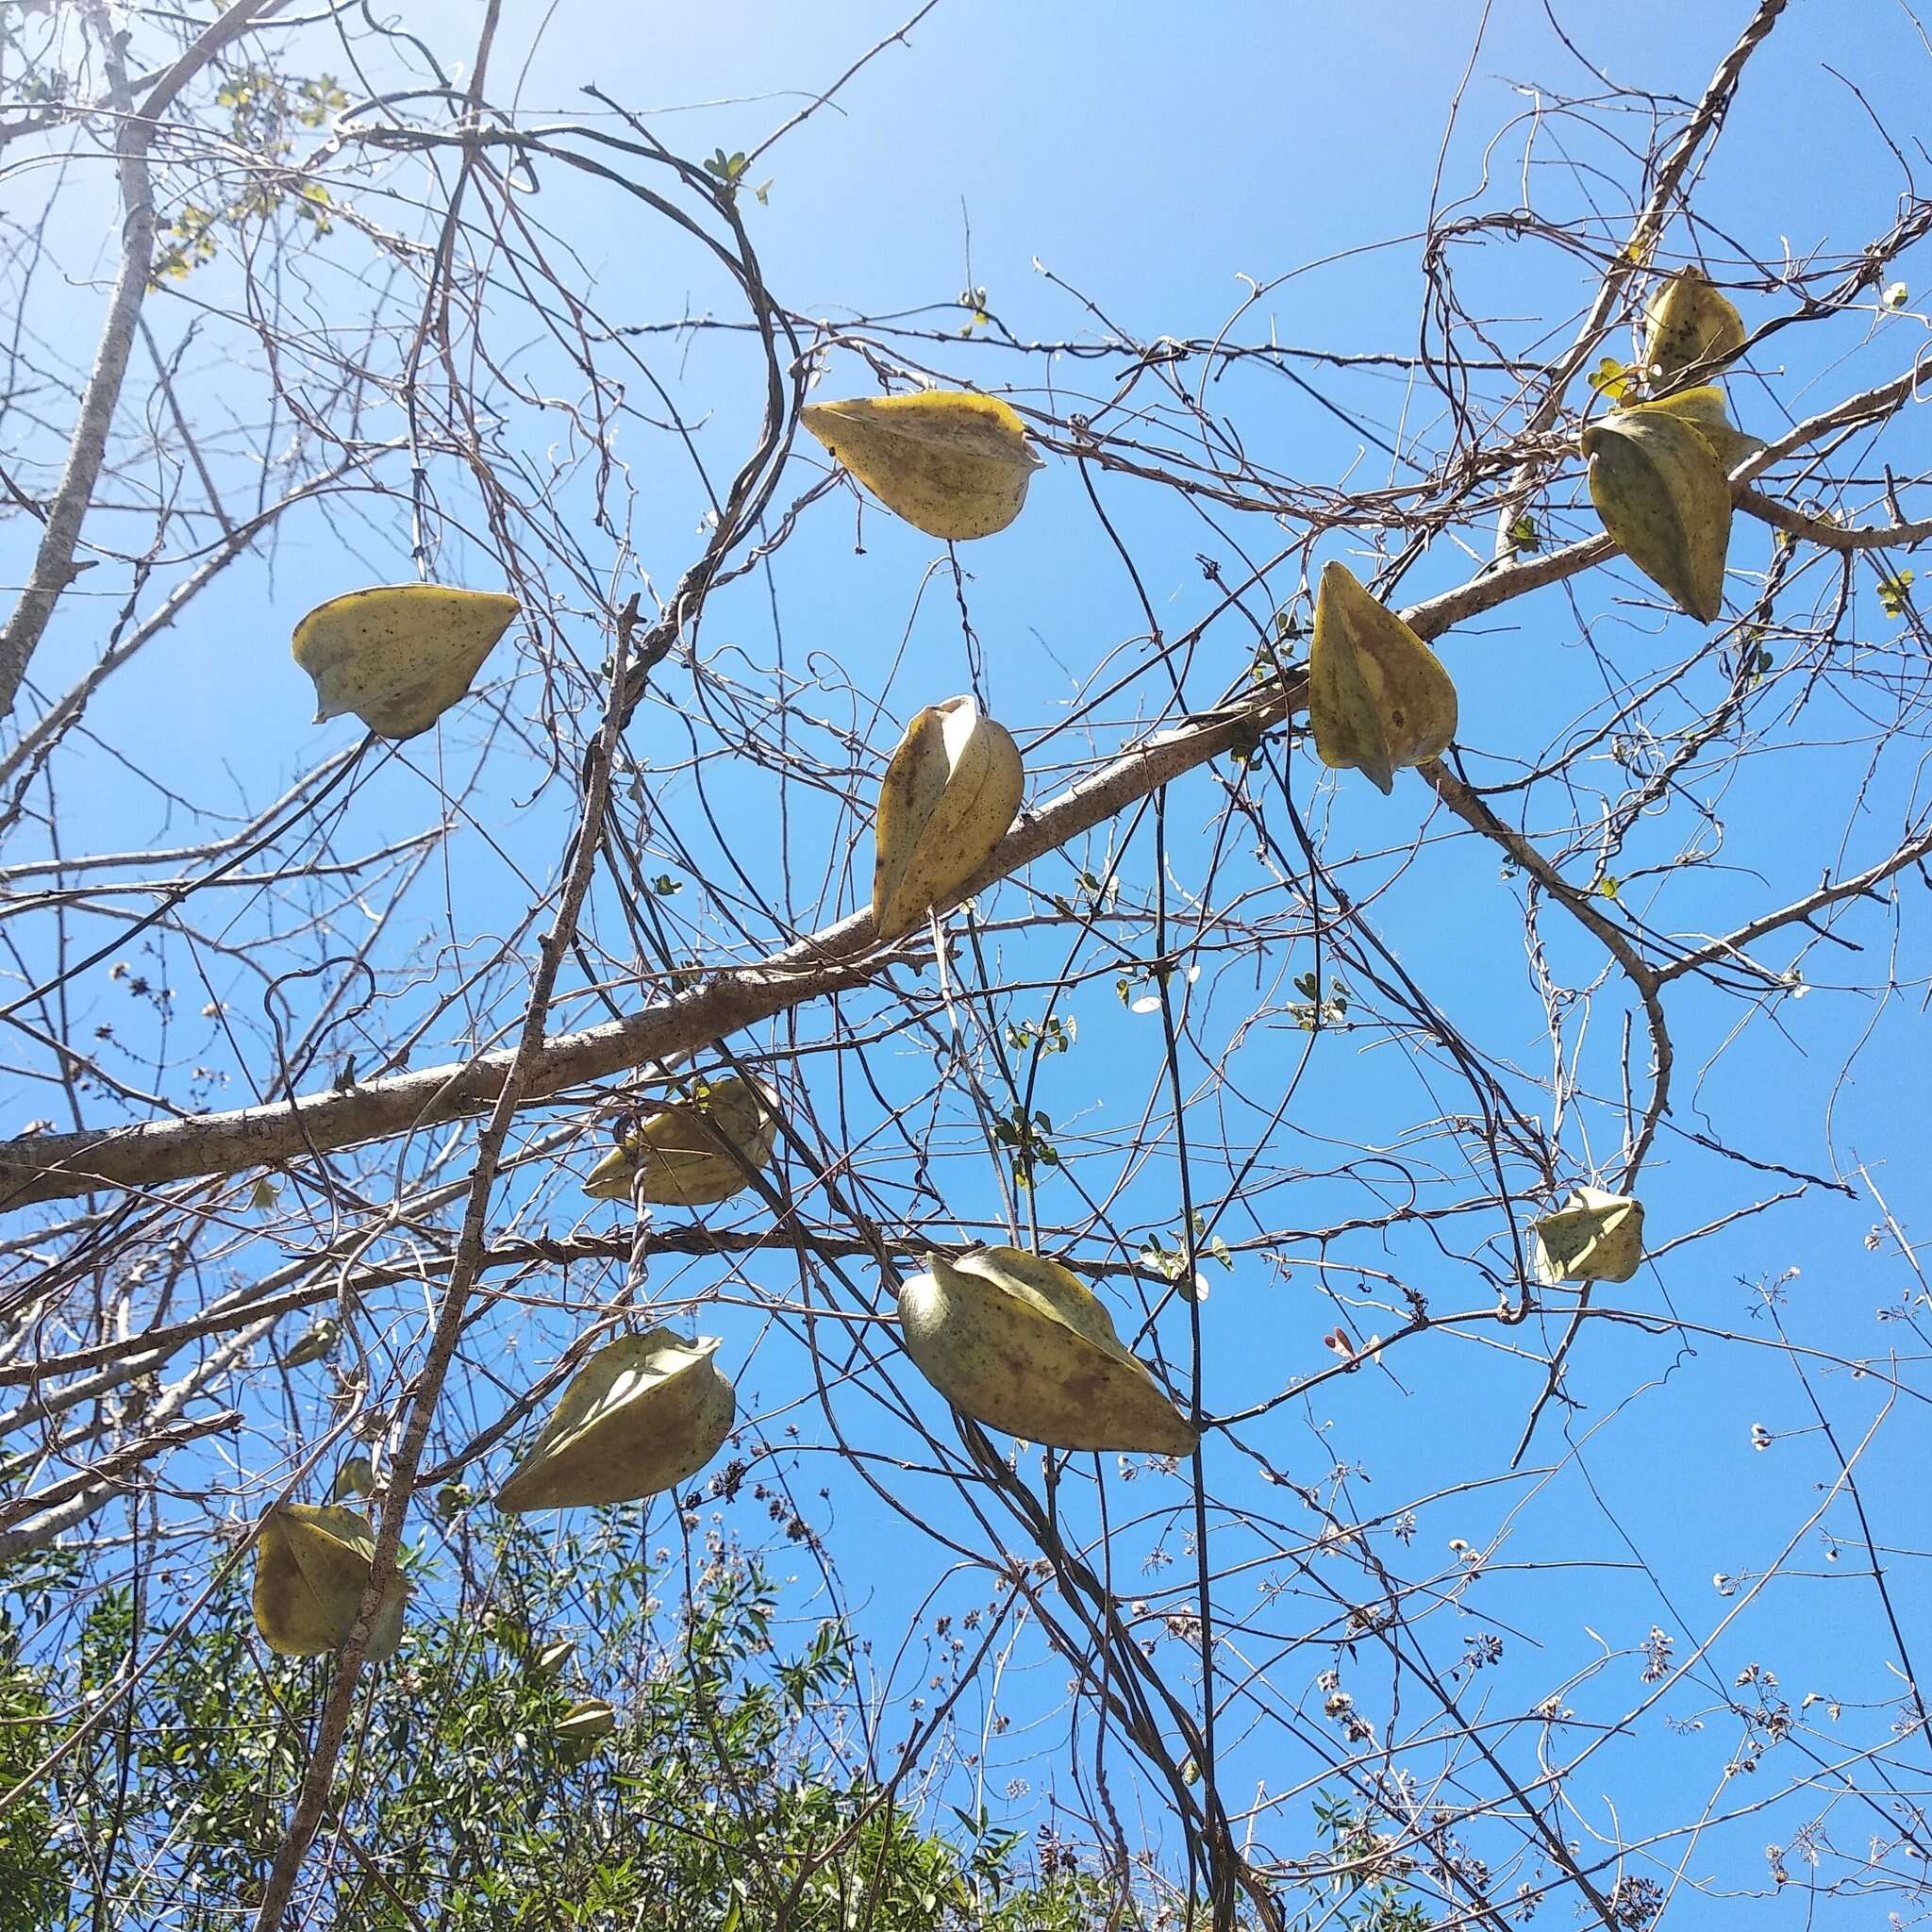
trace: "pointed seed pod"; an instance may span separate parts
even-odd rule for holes
[[[369,1583],[375,1536],[369,1520],[345,1508],[289,1503],[275,1507],[266,1519],[258,1543],[252,1610],[257,1628],[273,1650],[287,1656],[321,1655],[335,1651],[348,1636]],[[399,1574],[391,1577],[365,1655],[374,1663],[392,1656],[400,1640],[407,1586]]]
[[[341,1339],[341,1323],[335,1317],[324,1317],[311,1324],[281,1357],[282,1367],[291,1369],[324,1359],[333,1353]]]
[[[1635,1274],[1642,1258],[1643,1206],[1634,1197],[1615,1195],[1591,1187],[1577,1187],[1562,1208],[1538,1220],[1532,1226],[1536,1241],[1538,1276],[1547,1286],[1557,1282],[1626,1281]]]
[[[1657,287],[1646,306],[1643,362],[1652,384],[1667,386],[1694,367],[1710,374],[1709,367],[1735,356],[1743,346],[1747,334],[1739,310],[1694,267],[1686,266]]]
[[[603,1741],[616,1727],[616,1714],[609,1703],[602,1698],[587,1697],[575,1702],[553,1724],[553,1732],[569,1762],[581,1765],[596,1755]]]
[[[1006,727],[981,714],[973,696],[957,696],[917,712],[887,766],[876,809],[873,912],[875,933],[880,940],[896,939],[922,924],[930,908],[950,908],[974,880],[1010,827],[1024,793],[1024,769],[1018,746]]]
[[[575,1641],[560,1638],[546,1641],[528,1657],[526,1667],[530,1675],[546,1679],[560,1675],[575,1658],[576,1648]]]
[[[1031,475],[1044,465],[1028,441],[1021,419],[1006,403],[977,394],[937,391],[901,396],[868,398],[807,405],[800,413],[803,425],[891,510],[928,535],[960,541],[994,534],[1011,525],[1023,507]]]
[[[1325,564],[1320,581],[1310,658],[1308,708],[1318,756],[1331,769],[1359,769],[1386,794],[1391,791],[1394,768],[1424,763],[1441,755],[1452,741],[1458,722],[1456,688],[1439,659],[1410,626],[1373,597],[1341,562]]]
[[[751,1185],[751,1175],[770,1166],[776,1136],[776,1095],[768,1088],[735,1075],[706,1082],[700,1091],[652,1114],[632,1136],[599,1160],[584,1182],[584,1191],[592,1198],[692,1207],[729,1200]]]
[[[340,1468],[330,1492],[330,1503],[339,1503],[345,1497],[369,1495],[375,1486],[375,1474],[372,1460],[368,1456],[358,1455],[347,1458]]]
[[[1765,447],[1763,441],[1735,427],[1729,420],[1723,390],[1713,383],[1677,391],[1639,408],[1677,417],[1692,425],[1713,448],[1726,475]]]
[[[1693,617],[1709,624],[1720,616],[1733,504],[1724,463],[1712,443],[1693,422],[1658,402],[1616,410],[1584,430],[1580,447],[1588,460],[1590,491],[1606,530],[1633,564]]]
[[[511,595],[411,583],[361,590],[328,600],[304,617],[293,631],[292,657],[315,682],[318,701],[317,723],[351,712],[382,736],[402,741],[426,730],[467,693],[475,676],[521,608]]]
[[[1064,1449],[1190,1455],[1199,1437],[1139,1360],[1122,1345],[1106,1308],[1070,1271],[1051,1259],[1013,1247],[976,1250],[954,1261],[931,1255],[928,1272],[905,1281],[897,1296],[904,1343],[916,1367],[949,1403],[975,1421],[1036,1443]]]
[[[715,1337],[688,1341],[660,1328],[615,1341],[596,1354],[574,1377],[531,1446],[494,1497],[497,1508],[512,1512],[608,1504],[633,1500],[671,1489],[703,1468],[724,1444],[735,1419],[735,1391],[711,1359],[720,1342]]]

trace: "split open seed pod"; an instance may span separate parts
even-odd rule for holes
[[[595,1755],[601,1743],[616,1727],[616,1714],[609,1703],[602,1698],[587,1697],[575,1702],[554,1724],[552,1732],[563,1748],[563,1754],[572,1763],[582,1764]]]
[[[315,681],[318,701],[317,723],[351,712],[382,736],[402,741],[426,730],[467,693],[475,675],[520,608],[515,597],[421,583],[370,588],[338,596],[312,609],[296,626],[291,645],[295,660]]]
[[[1020,417],[1003,401],[971,393],[935,391],[902,396],[866,398],[808,405],[800,411],[803,425],[890,509],[928,535],[956,541],[979,538],[1004,530],[1020,514],[1033,473],[1044,465],[1028,441]]]
[[[1646,306],[1643,362],[1651,382],[1667,386],[1690,369],[1714,364],[1734,356],[1743,345],[1747,335],[1738,308],[1697,269],[1687,265],[1656,290]]]
[[[1643,1205],[1634,1197],[1615,1195],[1591,1187],[1576,1187],[1563,1208],[1535,1222],[1538,1278],[1545,1284],[1604,1280],[1622,1282],[1632,1278],[1642,1258]]]
[[[575,1375],[532,1445],[494,1497],[498,1508],[513,1512],[609,1504],[638,1499],[674,1487],[700,1470],[722,1447],[735,1421],[735,1391],[711,1359],[720,1343],[714,1337],[688,1341],[661,1328],[622,1339],[601,1350]]]
[[[1724,459],[1696,422],[1672,408],[1673,398],[1616,410],[1585,429],[1581,441],[1591,497],[1607,531],[1635,565],[1691,616],[1709,624],[1720,616],[1733,505]]]
[[[875,931],[880,940],[898,938],[922,924],[931,908],[948,908],[971,885],[1012,824],[1024,792],[1024,766],[1017,745],[1008,729],[981,713],[973,696],[956,696],[916,713],[887,766],[876,809],[873,913]]]
[[[1064,1449],[1191,1455],[1199,1437],[1139,1360],[1121,1344],[1106,1308],[1069,1270],[1046,1257],[1009,1246],[977,1250],[953,1261],[931,1255],[928,1272],[905,1281],[898,1294],[904,1345],[921,1373],[952,1405],[976,1421],[1035,1443]]]
[[[1359,769],[1386,794],[1391,791],[1394,768],[1420,764],[1441,755],[1453,741],[1457,722],[1457,689],[1438,658],[1411,627],[1370,595],[1345,565],[1333,560],[1324,567],[1319,585],[1309,672],[1309,711],[1318,757],[1331,769]]]
[[[330,1654],[347,1639],[370,1580],[375,1546],[375,1530],[367,1519],[344,1507],[288,1503],[271,1510],[258,1540],[252,1604],[256,1627],[272,1649],[285,1656]],[[370,1662],[380,1662],[393,1654],[400,1640],[407,1586],[397,1574],[390,1580],[365,1654]]]
[[[525,1666],[531,1675],[546,1679],[559,1675],[575,1659],[576,1644],[573,1639],[558,1638],[547,1641],[529,1655]]]
[[[752,1175],[770,1165],[776,1135],[776,1096],[769,1088],[735,1075],[704,1083],[699,1091],[653,1113],[631,1137],[598,1161],[584,1183],[584,1191],[594,1198],[690,1207],[724,1202],[748,1188]]]

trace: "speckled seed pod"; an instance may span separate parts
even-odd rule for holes
[[[905,1281],[897,1296],[905,1347],[925,1378],[958,1408],[976,1421],[1036,1443],[1064,1449],[1190,1455],[1199,1438],[1141,1363],[1121,1344],[1105,1307],[1067,1269],[1049,1259],[1018,1248],[995,1247],[972,1252],[956,1261],[931,1256],[928,1272]]]
[[[1724,463],[1709,439],[1690,421],[1660,403],[1616,410],[1584,431],[1580,446],[1588,460],[1590,492],[1607,531],[1635,565],[1691,616],[1709,624],[1720,616],[1733,503]]]
[[[930,908],[950,907],[972,885],[1010,827],[1024,794],[1024,766],[1016,742],[1003,725],[982,715],[974,697],[962,694],[917,712],[887,766],[876,808],[873,917],[879,939],[898,938],[924,923]]]
[[[1021,420],[1008,405],[994,398],[958,391],[930,391],[893,397],[875,397],[809,404],[801,410],[801,424],[891,511],[927,534],[952,541],[982,538],[1007,528],[1021,513],[1032,475],[1044,465],[1028,441]]]
[[[1538,1276],[1544,1283],[1629,1280],[1642,1259],[1643,1206],[1637,1198],[1613,1194],[1590,1187],[1577,1187],[1564,1207],[1534,1223]]]
[[[384,737],[402,741],[426,730],[467,693],[475,675],[520,609],[512,596],[418,583],[365,589],[333,598],[305,615],[292,635],[292,656],[314,681],[318,699],[317,723],[350,712]]]
[[[1411,627],[1372,596],[1343,564],[1333,560],[1324,568],[1319,585],[1309,672],[1309,713],[1318,757],[1331,769],[1358,769],[1385,794],[1391,792],[1394,769],[1421,764],[1440,756],[1454,739],[1458,716],[1457,690],[1440,660]]]

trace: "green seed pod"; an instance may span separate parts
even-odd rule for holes
[[[337,1650],[349,1634],[369,1585],[375,1536],[369,1520],[345,1508],[289,1503],[270,1511],[258,1543],[252,1613],[258,1629],[270,1647],[282,1655],[322,1655]],[[393,1654],[400,1640],[407,1585],[395,1574],[387,1587],[365,1654],[370,1662],[380,1662]]]
[[[1765,447],[1763,441],[1735,427],[1729,421],[1723,390],[1712,384],[1681,391],[1639,408],[1676,416],[1689,423],[1710,443],[1726,474]]]
[[[1391,791],[1394,768],[1422,764],[1441,755],[1453,741],[1457,723],[1457,689],[1438,658],[1412,628],[1373,597],[1343,564],[1332,560],[1323,569],[1318,593],[1309,669],[1308,708],[1318,757],[1331,769],[1359,769],[1386,794]]]
[[[560,1675],[574,1660],[576,1650],[575,1641],[568,1639],[557,1639],[547,1641],[530,1655],[525,1667],[531,1675],[546,1679]]]
[[[720,1343],[714,1337],[687,1341],[660,1328],[619,1340],[598,1352],[574,1377],[533,1443],[495,1496],[496,1507],[511,1512],[600,1505],[634,1500],[673,1488],[708,1464],[729,1435],[735,1417],[735,1391],[711,1359]]]
[[[1658,403],[1616,410],[1584,431],[1581,449],[1588,459],[1590,491],[1606,530],[1636,566],[1690,615],[1707,624],[1720,616],[1733,504],[1725,469],[1714,446],[1691,421]]]
[[[928,1273],[908,1279],[899,1290],[898,1304],[905,1347],[923,1374],[954,1407],[983,1424],[1042,1445],[1069,1449],[1190,1455],[1199,1438],[1141,1362],[1121,1344],[1106,1308],[1070,1271],[1048,1258],[1008,1246],[973,1251],[955,1262],[932,1255]]]
[[[291,1369],[306,1365],[326,1358],[339,1344],[341,1331],[340,1322],[331,1316],[318,1320],[306,1330],[281,1357],[283,1368]]]
[[[347,1458],[340,1468],[331,1491],[330,1499],[332,1503],[341,1502],[344,1497],[368,1495],[375,1488],[375,1474],[372,1460],[368,1456],[358,1455]]]
[[[692,1098],[665,1105],[622,1145],[608,1153],[592,1168],[583,1191],[595,1199],[633,1200],[635,1183],[644,1202],[678,1206],[708,1205],[729,1199],[750,1186],[750,1174],[769,1167],[776,1136],[776,1096],[770,1089],[732,1075],[710,1082]]]
[[[568,1762],[581,1765],[596,1755],[605,1740],[616,1727],[616,1714],[608,1702],[600,1698],[588,1697],[576,1701],[553,1724],[553,1731]]]

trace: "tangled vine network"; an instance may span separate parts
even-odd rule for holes
[[[870,1765],[869,1807],[985,1821],[1041,1786],[1095,1925],[1252,1928],[1923,1923],[1932,1914],[1927,1286],[1910,1237],[1924,1128],[1925,748],[1932,658],[1907,557],[1932,534],[1932,460],[1917,441],[1932,157],[1881,109],[1885,63],[1932,58],[1908,8],[1863,5],[1826,61],[1817,0],[1687,8],[1687,38],[1736,30],[1712,69],[1552,0],[1467,8],[1468,65],[1436,78],[1442,149],[1417,229],[1253,278],[1212,329],[1136,334],[1109,292],[1056,272],[890,312],[823,308],[786,196],[898,88],[926,88],[950,0],[828,51],[799,94],[705,109],[764,135],[707,158],[610,77],[540,110],[529,74],[591,59],[543,7],[142,6],[11,0],[0,11],[6,343],[0,858],[7,1117],[0,1121],[0,1574],[8,1668],[40,1700],[9,1720],[0,1817],[107,1819],[67,1847],[96,1924],[171,1924],[206,1875],[192,1827],[132,1826],[127,1776],[176,1661],[222,1619],[279,1716],[251,1773],[250,1874],[223,1923],[435,1924],[437,1887],[371,1832],[376,1707],[436,1605],[532,1644],[568,1625],[599,1730],[660,1648],[611,1641],[612,1597],[562,1576],[538,1630],[490,1499],[575,1375],[627,1334],[712,1335],[737,1409],[714,1458],[607,1519],[685,1641],[717,1576],[757,1550],[863,1647],[800,1700],[829,1751]],[[908,1357],[897,1309],[908,1281],[990,1246],[1051,1257],[1086,1286],[1199,1446],[1180,1455],[1042,1447],[954,1408]],[[1741,319],[1699,371],[1736,425],[1721,610],[1687,616],[1606,529],[1585,448],[1659,391],[1644,318],[1689,267]],[[518,612],[467,696],[412,739],[310,724],[286,640],[308,607],[365,583],[508,591]],[[805,431],[816,403],[943,392],[997,398],[1042,463],[1012,530],[972,543],[921,535]],[[958,692],[1013,734],[1024,800],[907,929],[881,936],[869,903],[881,778],[910,719]],[[1318,756],[1308,708],[1317,584],[1338,560],[1438,657],[1460,693],[1455,740],[1375,793]],[[368,1509],[353,1613],[318,1662],[277,1657],[238,1597],[289,1504]],[[583,1184],[656,1120],[732,1079],[769,1096],[771,1150],[699,1206]],[[1730,157],[1801,130],[1860,227],[1809,239]],[[1643,1203],[1641,1266],[1540,1268],[1540,1222],[1597,1199]],[[1562,69],[1483,92],[1506,13]],[[820,1924],[759,1851],[743,1924]],[[1293,321],[1334,312],[1378,337],[1294,341]],[[372,1646],[400,1565],[412,1585],[400,1640]]]

